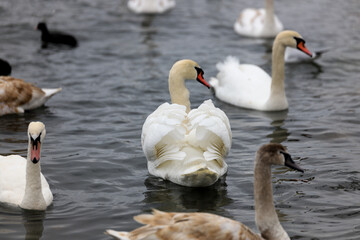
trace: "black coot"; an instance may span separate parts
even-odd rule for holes
[[[49,32],[46,23],[42,22],[38,23],[38,24],[36,29],[41,31],[42,32],[41,36],[42,44],[43,47],[47,47],[48,43],[55,44],[62,44],[67,45],[72,47],[76,47],[78,45],[77,42],[76,38],[73,36],[65,33],[55,32]]]

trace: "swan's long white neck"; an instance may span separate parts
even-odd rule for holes
[[[285,231],[282,227],[280,223],[274,207],[273,198],[271,178],[271,165],[265,164],[261,160],[258,154],[255,161],[254,178],[254,186],[255,208],[255,216],[256,224],[263,238],[267,240],[290,240],[290,239]]]
[[[185,79],[178,73],[176,69],[172,69],[170,72],[169,77],[169,90],[171,98],[171,102],[174,104],[178,104],[183,105],[186,107],[186,111],[189,112],[190,110],[190,101],[189,99],[190,95],[188,90],[185,85]]]
[[[41,176],[41,172],[40,161],[35,164],[30,160],[31,156],[31,142],[29,138],[28,149],[26,167],[26,180],[25,193],[22,201],[20,205],[21,208],[28,209],[42,210],[46,209],[46,203],[42,193]],[[41,152],[41,144],[40,146],[40,154]]]
[[[269,101],[270,99],[274,102],[283,102],[287,105],[284,82],[285,75],[284,70],[285,67],[284,62],[285,46],[278,41],[275,40],[272,51],[272,78],[270,94]]]
[[[264,29],[269,28],[269,27],[274,25],[275,23],[274,6],[274,0],[266,0],[265,3],[265,16]]]

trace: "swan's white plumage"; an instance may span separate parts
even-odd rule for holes
[[[237,106],[252,109],[263,111],[278,111],[288,109],[288,104],[285,92],[285,69],[284,55],[286,47],[296,48],[310,56],[313,54],[305,47],[305,41],[300,34],[294,31],[288,30],[278,34],[274,41],[272,51],[272,76],[270,77],[266,72],[256,65],[244,64],[240,64],[238,59],[234,57],[227,57],[225,61],[217,64],[219,72],[216,78],[211,78],[210,83],[214,89],[216,97],[221,100]]]
[[[210,83],[215,90],[216,97],[223,101],[246,108],[251,108],[261,110],[265,110],[268,99],[270,95],[271,77],[262,69],[256,65],[246,64],[240,64],[239,59],[229,55],[224,62],[219,62],[216,66],[219,72],[216,78],[211,78]]]
[[[143,150],[148,160],[148,169],[151,174],[171,181],[178,184],[188,186],[207,186],[212,184],[227,171],[227,165],[224,160],[224,158],[230,150],[232,137],[229,121],[224,112],[214,106],[211,100],[207,100],[196,109],[191,110],[187,115],[186,111],[186,107],[182,105],[165,103],[158,107],[146,120],[143,126],[142,137],[142,142]],[[209,176],[203,178],[207,173]],[[193,176],[194,172],[198,173]]]
[[[265,9],[257,9],[250,8],[243,10],[240,14],[239,18],[237,20],[234,24],[234,28],[235,32],[241,35],[249,37],[274,37],[280,32],[284,29],[283,25],[275,14],[274,14],[267,18]],[[271,17],[271,22],[267,21]]]
[[[0,202],[7,203],[13,205],[20,205],[23,199],[25,191],[26,179],[26,159],[18,155],[10,155],[8,156],[0,156]],[[53,200],[53,195],[51,191],[48,183],[41,172],[41,181],[42,191],[46,204],[50,205]]]
[[[24,209],[35,210],[44,210],[53,202],[53,196],[45,177],[42,175],[40,163],[42,146],[46,133],[45,125],[41,122],[31,122],[29,125],[27,134],[28,138],[28,146],[27,157],[26,159],[18,155],[0,156],[0,202],[6,203],[10,205],[18,206]]]
[[[132,11],[139,14],[141,13],[154,14],[159,13],[163,13],[175,7],[175,0],[129,0],[128,3],[128,8]]]

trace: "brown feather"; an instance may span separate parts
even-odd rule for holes
[[[140,228],[136,229],[129,234],[130,239],[134,240],[147,238],[163,240],[181,240],[185,239],[190,240],[210,240],[208,239],[217,240],[263,240],[260,236],[254,233],[242,223],[226,218],[212,214],[206,213],[168,213],[157,210],[153,210],[153,215],[145,214],[134,217],[135,220],[139,222],[147,225]]]
[[[44,96],[45,92],[30,83],[28,83],[21,79],[14,78],[9,76],[0,76],[0,114],[10,113],[14,113],[18,112],[17,108],[31,101],[34,96]]]

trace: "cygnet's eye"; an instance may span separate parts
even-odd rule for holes
[[[280,151],[281,154],[283,154],[285,160],[285,164],[284,165],[292,169],[302,172],[304,172],[304,170],[299,167],[293,160],[294,159],[292,159],[290,154],[283,151]]]

